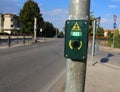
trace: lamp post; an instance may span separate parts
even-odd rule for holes
[[[99,28],[101,17],[96,18],[93,22],[93,35],[92,48],[92,55],[91,60],[93,66],[96,62],[94,62],[94,57],[98,52],[98,43],[96,37],[97,29]]]
[[[43,30],[44,29],[40,28],[40,37],[42,41],[42,35],[41,34]]]

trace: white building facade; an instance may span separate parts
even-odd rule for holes
[[[5,32],[9,34],[14,34],[18,32],[19,30],[20,32],[20,25],[19,16],[18,16],[14,14],[0,14],[0,27],[1,31],[0,32]]]

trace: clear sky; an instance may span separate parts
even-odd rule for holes
[[[69,19],[68,18],[69,6],[69,0],[35,0],[33,1],[37,2],[40,8],[42,14],[45,21],[49,21],[49,22],[53,23],[54,26],[60,29],[60,31],[63,31],[64,23],[65,25],[65,20]],[[100,15],[101,19],[101,23],[100,25],[105,29],[113,29],[113,15],[116,15],[117,17],[117,23],[119,26],[120,16],[120,0],[91,0],[91,11],[93,11],[95,17],[99,17]],[[20,8],[21,10],[24,4],[27,0],[1,0],[0,5],[0,13],[11,13],[19,15]]]

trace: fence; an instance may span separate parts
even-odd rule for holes
[[[32,36],[15,36],[8,35],[4,36],[0,36],[0,47],[7,46],[11,47],[9,46],[11,46],[23,44],[24,45],[29,43],[33,41],[33,40]]]

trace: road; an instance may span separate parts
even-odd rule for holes
[[[12,48],[8,49],[0,50],[0,92],[45,92],[46,89],[48,89],[47,87],[51,86],[55,79],[64,71],[65,67],[65,61],[63,53],[64,48],[63,41],[63,40],[59,39],[61,40],[56,40],[45,43],[39,43],[32,45],[29,46]]]
[[[0,51],[0,92],[47,92],[62,75],[63,73],[64,75],[65,65],[65,61],[63,53],[64,53],[64,44],[63,39],[58,39],[49,42],[43,43],[38,43],[31,45],[22,47],[17,47],[1,50]],[[105,63],[107,63],[120,67],[120,58],[119,60],[120,53],[116,53],[111,51],[108,51],[100,49],[99,55],[97,56],[95,56],[101,60],[101,59],[106,57],[109,55],[109,60]],[[89,49],[89,56],[91,55],[90,47]],[[113,56],[110,57],[110,54],[111,55]],[[87,58],[89,59],[91,58]]]

